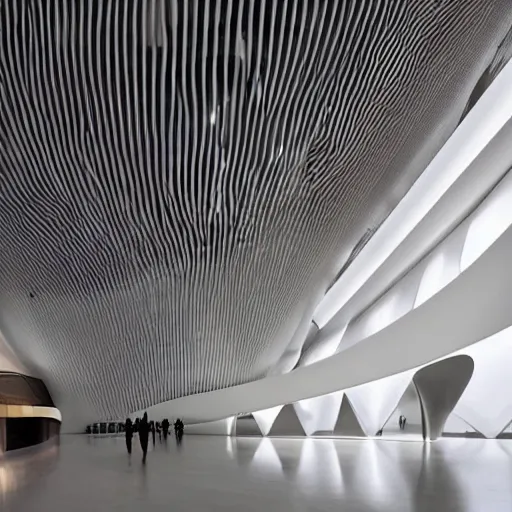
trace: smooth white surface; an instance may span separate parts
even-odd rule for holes
[[[455,433],[459,434],[474,433],[476,432],[474,428],[470,425],[463,419],[454,412],[452,412],[449,416],[445,424],[444,431],[446,433]]]
[[[321,329],[346,303],[415,228],[479,154],[512,116],[512,62],[509,62],[492,83],[423,173],[369,241],[355,260],[328,292],[315,311],[314,319]]]
[[[264,436],[268,434],[275,420],[283,407],[283,405],[278,405],[278,406],[263,410],[253,412],[253,416],[261,431]]]
[[[441,253],[435,255],[428,264],[423,275],[415,302],[415,306],[418,306],[427,300],[444,286],[444,272],[446,267],[447,267],[445,255]]]
[[[334,355],[346,331],[348,324],[347,324],[332,336],[323,339],[315,342],[315,346],[310,349],[301,363],[301,366],[307,366],[325,359],[330,356]]]
[[[410,311],[413,307],[419,283],[416,273],[412,272],[400,281],[385,294],[372,306],[349,324],[339,344],[338,351],[345,350],[351,346],[383,329]]]
[[[466,389],[454,410],[455,413],[488,438],[495,438],[512,419],[512,328],[508,328],[482,341],[459,352],[460,353],[470,355],[476,363],[473,376]]]
[[[397,406],[407,387],[409,385],[414,374],[414,371],[409,371],[383,379],[381,379],[347,390],[346,393],[352,404],[354,410],[363,429],[367,435],[374,436],[379,429],[382,428]]]
[[[418,307],[437,293],[460,274],[460,258],[466,235],[468,222],[466,222],[461,225],[444,240],[426,259],[424,264],[425,268],[420,283],[414,304],[414,307]]]
[[[512,488],[511,441],[445,439],[433,444],[379,440],[258,439],[254,438],[235,439],[201,436],[185,437],[179,447],[174,440],[150,445],[146,466],[142,466],[140,449],[136,437],[131,460],[127,455],[123,438],[92,439],[85,436],[63,436],[60,451],[48,444],[38,451],[26,451],[24,455],[0,461],[0,507],[3,512],[53,512],[212,511],[278,512],[297,511],[376,512],[510,512],[512,508]]]
[[[471,220],[463,250],[460,264],[461,270],[464,270],[476,260],[512,223],[512,173],[509,173],[497,186],[495,190],[487,197]]]
[[[336,423],[344,393],[343,391],[333,393],[318,397],[300,401],[294,404],[295,410],[300,422],[307,436],[311,435],[317,432],[333,432]]]

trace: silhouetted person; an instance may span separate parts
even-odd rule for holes
[[[161,440],[161,427],[160,422],[156,422],[156,431],[158,434],[160,442]]]
[[[145,463],[147,454],[149,435],[149,426],[147,414],[145,412],[143,417],[139,424],[139,438],[141,446],[143,453],[143,463]]]
[[[177,437],[178,441],[180,440],[182,432],[182,423],[180,419],[179,418],[175,421],[174,426],[175,436]]]
[[[178,441],[180,444],[184,433],[184,429],[183,425],[182,425],[178,432]]]
[[[383,432],[383,429],[382,428],[378,430],[376,434],[376,436],[381,437]]]
[[[126,445],[128,453],[129,454],[131,454],[132,450],[132,446],[133,428],[132,422],[130,418],[127,418],[125,425],[125,431]]]
[[[167,439],[168,432],[169,430],[170,424],[167,418],[162,421],[162,427],[164,439]]]
[[[405,430],[406,425],[406,421],[407,421],[405,416],[403,416],[402,423],[402,430]]]
[[[399,429],[402,430],[403,430],[404,424],[404,416],[402,415],[400,415],[399,420]]]
[[[140,418],[137,417],[135,420],[133,428],[134,433],[138,433],[139,430]]]
[[[183,435],[184,425],[181,419],[178,418],[174,424],[175,435],[178,442],[179,443],[181,443],[181,440]]]
[[[155,437],[156,433],[155,429],[155,425],[154,421],[151,421],[150,424],[150,428],[152,436],[153,444],[154,446],[155,444]]]

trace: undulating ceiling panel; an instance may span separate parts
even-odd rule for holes
[[[78,423],[125,414],[171,398],[234,385],[293,368],[315,306],[337,274],[356,254],[412,184],[459,122],[482,74],[490,66],[512,23],[510,0],[419,1],[281,0],[142,0],[21,0],[0,2],[0,330],[24,363],[45,379],[65,416]]]

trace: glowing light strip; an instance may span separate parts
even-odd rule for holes
[[[14,405],[0,405],[0,417],[7,418],[44,418],[53,419],[62,422],[62,416],[60,412],[57,408],[38,406]]]

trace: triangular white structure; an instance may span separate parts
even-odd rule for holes
[[[284,406],[277,406],[271,408],[254,412],[252,414],[258,425],[263,436],[268,435],[271,428],[276,418]]]
[[[268,433],[269,436],[306,436],[305,432],[299,420],[292,404],[288,404],[283,407],[275,419]]]
[[[235,436],[263,436],[262,432],[253,414],[246,414],[240,416],[236,418],[234,426]]]
[[[458,436],[465,437],[463,436],[483,435],[479,432],[462,418],[455,413],[453,411],[449,416],[444,426],[443,435],[449,436]]]
[[[364,384],[347,390],[346,393],[365,433],[370,436],[375,435],[383,426],[396,408],[399,401],[410,382],[415,370],[405,372]]]
[[[501,433],[497,436],[498,438],[507,439],[511,439],[512,437],[512,421],[510,421],[504,428]]]
[[[322,433],[331,433],[334,429],[343,397],[344,393],[341,391],[326,395],[301,401],[294,404],[294,407],[299,420],[307,436]]]
[[[348,397],[347,397],[346,393],[343,397],[339,411],[339,413],[333,432],[334,435],[353,437],[367,437],[361,426]]]

